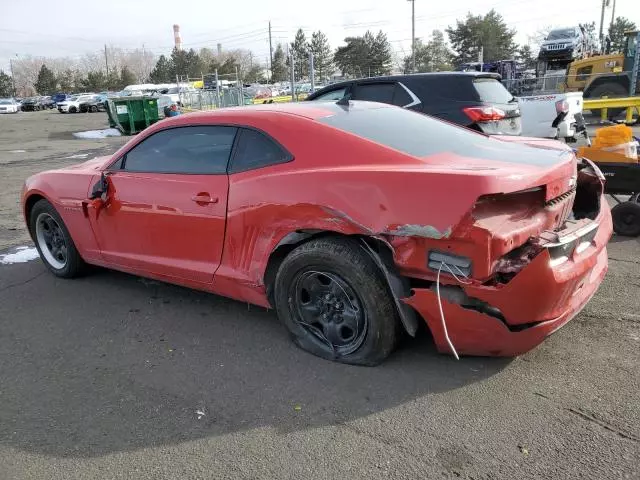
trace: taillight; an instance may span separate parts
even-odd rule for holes
[[[555,106],[557,114],[569,112],[569,104],[567,100],[560,100],[555,103]]]
[[[503,110],[493,107],[486,106],[488,107],[472,107],[464,108],[463,111],[473,122],[486,121],[494,121],[503,119],[506,117],[506,113]]]

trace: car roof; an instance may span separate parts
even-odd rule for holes
[[[334,102],[315,102],[317,103],[306,102],[262,104],[247,106],[224,108],[212,111],[200,112],[174,117],[176,123],[188,123],[190,118],[207,118],[218,119],[225,116],[236,116],[240,114],[247,117],[251,117],[262,116],[266,113],[283,114],[313,119],[317,119],[335,115],[355,110],[365,110],[385,108],[396,108],[390,105],[372,102],[360,101],[350,101],[348,106],[341,106]],[[177,120],[182,118],[184,122]]]
[[[388,81],[402,82],[436,78],[443,79],[456,77],[493,78],[497,80],[501,80],[501,76],[497,73],[493,72],[463,71],[447,71],[445,72],[434,72],[384,76],[372,77],[366,77],[341,81],[326,86],[315,91],[311,96],[315,96],[319,92],[343,86],[354,82],[363,83],[372,83]]]

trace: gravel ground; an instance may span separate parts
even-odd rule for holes
[[[294,348],[272,312],[222,298],[102,269],[81,279],[63,282],[47,273],[40,261],[0,266],[0,479],[188,479],[323,478],[608,479],[640,479],[640,297],[640,240],[614,237],[610,245],[610,270],[604,284],[583,313],[533,351],[516,359],[450,358],[436,354],[426,333],[406,342],[383,366],[359,369],[323,361]],[[105,114],[67,115],[39,112],[0,117],[0,249],[27,243],[17,200],[23,179],[34,172],[79,161],[71,154],[112,152],[124,139],[72,140],[71,132],[106,127]]]

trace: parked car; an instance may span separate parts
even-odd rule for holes
[[[60,113],[77,113],[81,111],[81,103],[92,102],[96,96],[93,94],[84,94],[86,95],[73,96],[62,102],[58,103],[57,107]]]
[[[340,82],[316,91],[307,97],[307,101],[335,101],[344,97],[354,100],[364,100],[391,104],[430,115],[489,134],[520,135],[521,127],[520,111],[517,101],[500,82],[500,75],[493,73],[471,72],[444,72],[367,78]]]
[[[52,98],[51,96],[42,96],[44,97],[40,97],[40,104],[42,109],[52,109],[56,108],[56,104]]]
[[[80,112],[84,113],[87,112],[91,112],[106,111],[106,106],[107,96],[102,94],[92,96],[94,97],[89,101],[85,101],[80,103]]]
[[[20,105],[15,99],[11,98],[0,98],[0,113],[17,113],[21,110]]]
[[[41,101],[41,97],[37,96],[33,96],[35,97],[31,97],[23,99],[21,103],[21,107],[22,111],[38,111],[43,109],[44,107]]]
[[[404,109],[378,103],[354,101],[346,105],[326,102],[259,105],[169,118],[148,127],[112,155],[30,177],[23,188],[22,204],[28,228],[46,267],[56,276],[68,278],[78,275],[88,263],[196,288],[275,310],[297,345],[321,357],[346,363],[372,365],[381,362],[395,348],[402,328],[415,335],[420,319],[427,323],[439,351],[473,355],[513,356],[533,348],[576,315],[595,293],[607,271],[607,244],[612,232],[611,214],[603,192],[604,177],[592,162],[577,158],[571,149],[556,140],[487,136]]]
[[[552,29],[545,38],[540,48],[539,55],[539,60],[569,60],[581,58],[586,54],[588,39],[581,27],[575,26],[573,27]]]
[[[59,103],[64,101],[70,98],[72,96],[64,93],[57,93],[51,97],[53,101],[56,105]]]

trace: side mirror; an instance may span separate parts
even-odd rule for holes
[[[105,202],[107,197],[108,192],[109,182],[108,178],[103,171],[100,178],[92,188],[91,194],[89,198],[90,200],[101,199]]]

